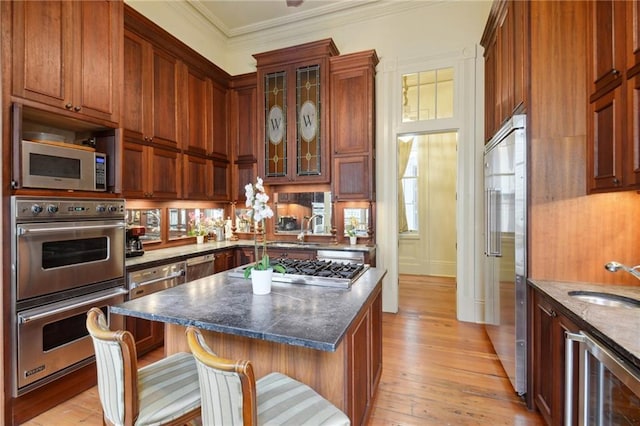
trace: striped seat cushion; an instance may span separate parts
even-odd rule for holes
[[[177,353],[140,369],[138,373],[138,391],[140,403],[140,410],[136,425],[154,425],[173,420],[190,411],[200,406],[200,393],[198,377],[195,361],[192,355],[187,353]]]
[[[350,419],[341,411],[308,386],[280,373],[271,373],[256,381],[258,425],[277,425],[281,426],[288,425],[297,426],[310,425],[350,425]]]

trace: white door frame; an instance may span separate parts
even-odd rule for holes
[[[383,311],[388,312],[398,312],[398,244],[397,201],[397,135],[448,129],[458,131],[457,212],[456,226],[457,242],[457,316],[459,320],[477,322],[484,321],[484,304],[481,263],[482,253],[482,175],[483,89],[482,82],[484,77],[482,64],[478,62],[477,46],[473,45],[445,54],[432,57],[408,58],[383,58],[377,82],[377,114],[378,118],[377,139],[377,218],[378,266],[388,269],[383,285]],[[453,67],[455,76],[454,101],[454,118],[437,122],[401,123],[401,75],[408,73],[443,67]]]

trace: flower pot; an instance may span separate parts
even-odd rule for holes
[[[202,235],[200,235],[196,236],[197,245],[198,244],[203,244],[204,242],[204,237],[206,236]]]
[[[357,242],[357,236],[351,236],[349,237],[350,243],[351,245],[355,245]]]
[[[252,283],[253,293],[257,295],[265,295],[271,293],[271,287],[273,272],[272,268],[265,270],[261,270],[251,269],[251,279]]]

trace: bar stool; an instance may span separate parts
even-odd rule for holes
[[[202,401],[202,416],[203,424],[208,426],[219,425],[223,426],[238,425],[250,426],[257,425],[290,425],[294,426],[311,425],[350,425],[350,419],[340,410],[308,386],[281,373],[270,373],[256,382],[251,361],[241,360],[237,361],[220,358],[214,354],[197,328],[188,327],[186,332],[189,346],[196,360],[198,371]]]
[[[192,355],[185,353],[175,354],[139,369],[137,367],[137,356],[134,339],[131,333],[123,330],[111,331],[101,310],[95,307],[87,312],[86,326],[92,338],[95,349],[99,395],[103,412],[103,423],[107,425],[182,425],[200,416],[200,394],[196,364]]]

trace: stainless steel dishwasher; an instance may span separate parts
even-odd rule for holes
[[[187,268],[186,277],[186,281],[192,281],[211,275],[215,274],[215,263],[214,265],[215,255],[213,254],[203,255],[189,258],[186,262]]]
[[[186,282],[186,263],[183,261],[149,268],[132,272],[128,274],[129,300],[134,299],[166,289],[182,284]]]

